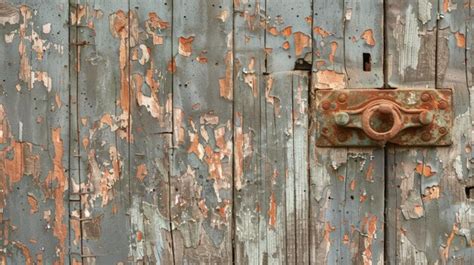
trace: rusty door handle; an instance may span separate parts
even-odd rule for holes
[[[388,141],[396,136],[401,131],[410,127],[419,127],[429,125],[433,120],[433,115],[430,111],[423,109],[408,109],[404,108],[392,101],[384,99],[381,99],[370,102],[361,108],[349,111],[336,112],[334,117],[336,125],[362,129],[368,137],[376,141]]]

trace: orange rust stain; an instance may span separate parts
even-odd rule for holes
[[[453,224],[453,228],[449,236],[448,237],[445,248],[442,251],[442,256],[446,262],[448,260],[450,247],[454,239],[456,234],[459,230],[459,229],[456,224]]]
[[[371,46],[375,46],[375,40],[373,36],[373,30],[371,29],[367,29],[369,30],[365,30],[361,36],[361,38],[365,40],[367,44]]]
[[[345,177],[346,176],[340,175],[339,174],[338,178],[340,181],[344,181]]]
[[[74,233],[74,239],[73,241],[74,245],[78,245],[80,243],[81,237],[81,232],[80,221],[77,216],[76,218],[71,218],[70,220],[70,224],[72,229]]]
[[[182,127],[184,116],[184,112],[183,110],[178,108],[174,108],[173,113],[174,111],[174,120],[175,120],[174,124],[173,133],[175,137],[175,143],[176,145],[180,145],[184,143],[185,139],[185,131],[184,127]]]
[[[289,37],[292,33],[292,26],[287,26],[289,27],[285,27],[281,32],[281,34],[285,37]]]
[[[436,172],[432,171],[431,166],[427,165],[423,165],[422,163],[418,163],[418,165],[416,167],[415,171],[419,174],[425,177],[430,177],[434,175],[435,175]]]
[[[287,41],[285,41],[282,46],[282,47],[284,50],[288,50],[290,47],[290,43]]]
[[[452,0],[443,0],[443,11],[444,13],[448,12],[450,4],[450,1]]]
[[[334,60],[335,56],[338,46],[337,42],[331,42],[331,53],[329,55],[329,61],[332,63],[334,63]]]
[[[305,16],[305,21],[310,25],[311,25],[313,20],[312,16],[307,16],[306,18]]]
[[[207,217],[208,215],[208,209],[205,202],[205,199],[201,199],[198,203],[198,206],[200,210],[204,217]]]
[[[422,197],[423,201],[429,201],[437,199],[440,197],[440,187],[438,186],[431,186],[433,187],[429,187],[425,188],[425,189],[424,193]]]
[[[308,47],[309,49],[311,46],[311,37],[301,32],[295,32],[294,34],[295,52],[296,56],[302,55],[304,48]]]
[[[148,173],[147,168],[145,164],[139,164],[141,165],[137,166],[136,177],[140,182],[144,182],[143,181],[145,177]]]
[[[141,231],[137,231],[136,236],[137,241],[142,241],[143,237],[143,233]]]
[[[325,227],[324,237],[324,241],[326,241],[330,246],[330,235],[334,230],[335,232],[335,227],[331,226],[332,225],[328,222],[326,222]],[[329,249],[329,246],[328,247]]]
[[[148,15],[149,18],[147,22],[150,27],[150,28],[155,29],[162,29],[160,30],[166,29],[170,27],[170,23],[163,20],[154,12],[150,12]]]
[[[199,63],[204,64],[206,64],[208,62],[208,58],[206,57],[207,51],[202,51],[196,59]]]
[[[30,194],[27,195],[27,200],[29,204],[31,209],[30,210],[30,214],[36,213],[38,210],[38,202],[34,195]]]
[[[372,244],[375,237],[376,232],[377,228],[377,216],[373,215],[371,217],[367,218],[365,218],[364,222],[366,223],[363,225],[367,227],[367,235],[364,239],[365,243],[365,250],[362,252],[364,253],[363,258],[363,264],[369,265],[372,264]]]
[[[193,153],[201,160],[203,159],[204,155],[204,149],[200,142],[199,143],[199,138],[198,134],[189,132],[190,141],[190,145],[187,151],[189,153]]]
[[[268,32],[274,36],[275,36],[279,35],[279,31],[275,28],[277,27],[270,27],[269,29],[268,27]]]
[[[368,197],[368,195],[364,193],[360,195],[359,198],[359,202],[362,203],[366,201]]]
[[[22,177],[24,174],[24,149],[23,145],[27,143],[16,142],[15,140],[12,145],[12,150],[13,158],[12,160],[8,159],[4,160],[5,173],[9,177],[10,181],[10,190],[12,185],[20,181]]]
[[[320,88],[343,89],[345,87],[344,74],[340,74],[332,70],[325,70],[321,71],[316,72],[316,85],[319,89]]]
[[[219,82],[220,96],[226,99],[231,100],[233,99],[233,84],[232,71],[233,57],[233,53],[232,51],[228,51],[226,56],[225,59],[225,66],[226,64],[225,73],[225,78],[223,78],[219,79]]]
[[[176,72],[176,62],[174,56],[168,63],[167,69],[169,71],[167,72],[174,73]]]
[[[348,245],[350,242],[349,235],[348,234],[344,234],[343,239],[343,244]]]
[[[356,184],[355,180],[352,180],[350,184],[350,188],[353,192],[355,190]]]
[[[19,249],[23,255],[25,259],[25,265],[32,265],[33,263],[31,253],[28,247],[24,244],[18,241],[13,241],[13,245]]]
[[[143,77],[139,74],[134,74],[132,78],[134,83],[132,83],[133,87],[136,91],[136,99],[138,106],[145,107],[152,117],[158,120],[159,123],[163,122],[164,116],[164,108],[159,104],[158,93],[159,83],[155,82],[153,78],[153,66],[150,67],[152,68],[147,71],[146,82],[151,91],[150,92],[150,96],[145,96],[142,91],[143,85]]]
[[[367,170],[366,176],[366,180],[372,182],[373,180],[374,163],[372,162],[371,162],[368,167]]]
[[[465,48],[466,43],[465,39],[465,35],[459,32],[456,32],[455,35],[457,47],[461,48]]]
[[[269,225],[273,228],[277,227],[276,226],[276,223],[277,207],[275,196],[274,192],[273,191],[270,197],[269,209],[267,215],[268,213],[269,219]]]
[[[126,13],[122,10],[118,10],[117,12],[110,17],[110,26],[113,36],[120,39],[119,52],[120,81],[121,86],[120,93],[120,106],[125,113],[129,113],[130,107],[130,99],[129,76],[128,72],[129,64],[128,60],[129,54],[128,36],[129,34],[129,24],[128,26],[129,19]]]
[[[183,56],[188,57],[192,54],[192,43],[194,40],[194,36],[189,36],[191,37],[179,37],[179,51],[178,49],[179,54]]]
[[[222,205],[218,207],[218,211],[220,216],[223,220],[223,221],[227,221],[227,211],[230,205],[231,204],[229,200],[224,200],[222,203]]]
[[[243,150],[244,140],[242,126],[242,115],[239,111],[236,114],[236,124],[234,130],[235,128],[235,142],[234,146],[235,150],[235,186],[238,191],[242,188],[243,168],[244,164],[243,155],[244,151]]]
[[[328,35],[332,35],[331,34],[323,29],[324,28],[318,27],[314,27],[313,30],[314,33],[318,35],[319,35],[324,38],[330,36]]]
[[[51,178],[56,181],[56,187],[54,191],[55,207],[55,212],[53,232],[54,236],[58,237],[59,243],[59,264],[64,264],[65,258],[65,254],[66,247],[65,243],[67,238],[67,225],[63,223],[63,218],[66,214],[64,206],[64,193],[68,188],[68,184],[67,179],[64,173],[64,167],[62,162],[64,151],[63,142],[61,138],[61,128],[52,128],[52,140],[54,147],[53,170]]]

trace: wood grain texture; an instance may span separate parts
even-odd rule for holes
[[[388,76],[391,83],[400,87],[408,87],[453,88],[454,100],[453,110],[455,118],[453,129],[453,146],[443,148],[425,148],[413,149],[392,147],[388,150],[387,161],[389,167],[387,173],[388,184],[387,189],[387,223],[388,255],[390,263],[415,263],[420,264],[447,263],[472,264],[471,238],[465,233],[473,228],[469,218],[469,210],[471,203],[466,196],[465,188],[473,184],[467,173],[467,162],[470,157],[470,139],[471,135],[470,106],[467,81],[466,48],[466,22],[469,11],[469,1],[460,1],[456,3],[449,1],[435,1],[430,3],[433,9],[441,14],[439,20],[434,24],[435,16],[425,24],[421,24],[424,13],[420,5],[417,13],[410,5],[413,3],[407,2],[400,6],[400,10],[413,9],[412,13],[418,20],[418,26],[404,34],[411,44],[402,46],[401,50],[392,45],[387,53],[394,58],[403,58],[404,54],[413,53],[413,40],[420,42],[421,48],[410,57],[413,63],[418,54],[418,66],[414,68],[408,65],[398,63],[399,71],[393,70],[397,74]],[[402,73],[417,72],[413,77],[400,78]],[[433,32],[425,31],[427,25],[434,25]],[[431,49],[435,51],[435,60],[432,59]],[[432,42],[433,34],[437,37],[436,42]]]
[[[173,54],[176,68],[173,78],[173,132],[174,136],[173,145],[171,192],[171,215],[173,226],[174,251],[176,263],[209,263],[228,264],[232,262],[232,224],[233,130],[233,11],[233,4],[231,0],[215,1],[178,0],[173,2]]]
[[[260,240],[266,232],[259,230],[260,222],[264,222],[260,215],[267,215],[263,211],[259,211],[260,201],[255,196],[260,196],[263,185],[261,181],[261,168],[262,162],[261,155],[262,137],[260,129],[262,120],[261,114],[261,105],[264,100],[264,94],[265,81],[264,77],[266,57],[264,52],[265,46],[265,1],[258,1],[240,2],[234,4],[234,55],[235,59],[234,68],[234,144],[235,148],[234,155],[234,185],[235,259],[236,264],[258,264],[262,262],[264,249],[260,245]]]
[[[384,149],[318,148],[315,144],[315,129],[317,117],[313,115],[309,132],[310,138],[311,214],[311,262],[329,264],[362,264],[379,263],[384,261],[384,234],[383,230],[384,216]],[[313,70],[313,89],[330,89],[375,88],[383,86],[383,53],[384,41],[382,23],[384,19],[382,1],[316,1],[313,22],[314,57]],[[370,71],[364,70],[363,53],[371,54]],[[319,103],[315,99],[313,91],[311,105],[313,114]]]
[[[127,261],[129,254],[129,240],[131,232],[129,209],[130,205],[129,188],[130,175],[129,166],[129,117],[130,113],[129,88],[129,37],[128,1],[85,1],[80,1],[75,20],[71,20],[71,24],[77,27],[78,35],[78,69],[77,96],[80,149],[78,154],[80,158],[80,181],[79,185],[81,196],[81,212],[82,250],[83,262],[87,264],[96,263],[113,264]]]
[[[131,222],[130,255],[134,263],[157,264],[173,264],[172,240],[170,222],[170,187],[169,183],[170,171],[170,164],[169,157],[171,153],[172,137],[172,71],[167,68],[172,58],[172,1],[130,1],[130,44],[130,124],[131,128],[130,143],[130,193],[131,207],[129,211]]]
[[[31,264],[41,262],[47,263],[68,264],[68,213],[69,209],[68,196],[69,185],[67,172],[69,147],[68,106],[69,91],[68,86],[68,31],[67,27],[68,11],[68,1],[46,1],[40,2],[10,1],[6,3],[2,1],[0,5],[0,54],[1,60],[0,85],[0,195],[1,245],[0,264]]]

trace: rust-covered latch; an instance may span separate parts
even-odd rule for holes
[[[445,146],[451,144],[452,112],[452,91],[448,89],[348,89],[344,90],[316,90],[317,146],[323,147],[346,146],[384,146],[387,142],[405,146]]]

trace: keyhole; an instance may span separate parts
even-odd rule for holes
[[[371,57],[370,53],[363,53],[363,71],[368,72],[372,71],[371,70]]]

